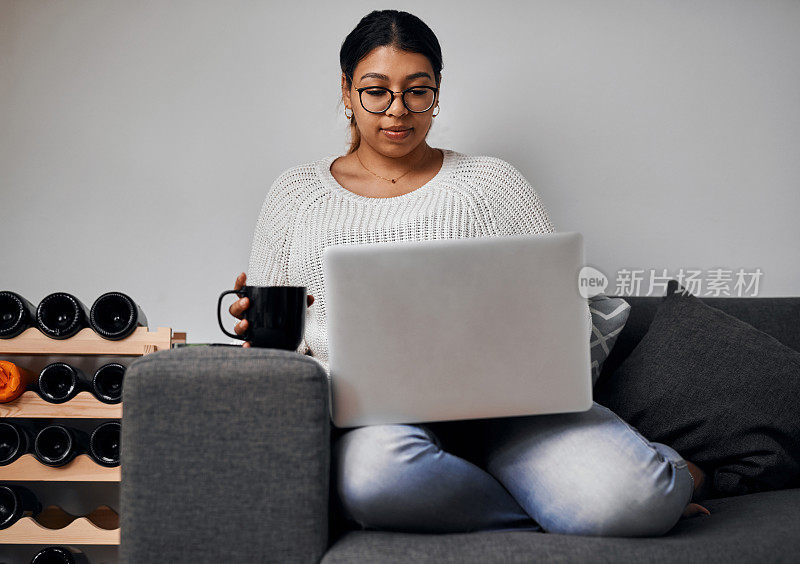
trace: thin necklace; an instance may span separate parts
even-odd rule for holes
[[[413,170],[415,169],[413,167],[401,175],[395,178],[386,178],[379,175],[369,169],[364,165],[359,156],[357,150],[356,155],[363,168],[377,177],[390,182],[394,183],[401,178]],[[427,152],[423,156],[423,160],[427,156]]]

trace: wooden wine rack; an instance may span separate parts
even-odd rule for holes
[[[121,403],[113,404],[108,404],[98,401],[90,392],[84,391],[80,392],[71,400],[62,404],[54,404],[46,401],[34,391],[27,391],[14,401],[9,403],[0,403],[0,418],[121,418],[122,408]]]
[[[139,356],[171,348],[174,344],[186,342],[186,333],[173,333],[171,328],[159,327],[155,332],[141,326],[125,339],[114,341],[103,339],[90,328],[84,328],[71,338],[60,340],[51,339],[32,326],[14,338],[0,340],[0,357],[51,355],[110,355]],[[0,544],[120,545],[120,527],[107,529],[84,517],[79,517],[64,525],[54,529],[30,517],[25,517],[6,529],[0,530]],[[0,467],[0,482],[8,481],[99,482],[121,482],[121,467],[104,467],[96,463],[86,454],[79,455],[69,463],[61,467],[50,467],[41,463],[31,454],[25,454],[11,464]],[[59,405],[45,402],[35,391],[27,391],[12,402],[0,404],[0,418],[41,418],[122,419],[122,403],[108,404],[99,401],[89,392],[80,392],[72,399]]]
[[[31,454],[25,454],[12,463],[0,468],[0,480],[12,481],[56,481],[61,482],[78,481],[82,482],[89,481],[96,481],[119,482],[121,477],[120,467],[107,467],[97,464],[86,454],[77,455],[70,463],[60,467],[52,467],[42,464]]]
[[[84,517],[78,518],[67,525],[60,528],[52,529],[44,526],[31,517],[23,517],[7,529],[0,530],[0,544],[38,544],[101,545],[120,545],[120,529],[103,529]]]
[[[0,340],[0,354],[43,355],[61,354],[66,355],[142,355],[171,348],[171,344],[176,341],[172,336],[171,328],[161,327],[154,331],[149,331],[147,327],[138,327],[126,338],[114,341],[104,339],[98,335],[90,328],[84,328],[70,338],[61,340],[52,339],[43,334],[38,328],[30,327],[17,336],[11,339]],[[185,333],[175,335],[182,335],[185,343]]]

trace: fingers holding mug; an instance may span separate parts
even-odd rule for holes
[[[238,335],[244,335],[249,327],[249,320],[245,319],[240,320],[234,327],[234,332]],[[252,345],[250,341],[245,341],[241,346],[248,349]]]
[[[232,304],[230,308],[231,314],[240,319],[233,329],[236,334],[241,335],[247,331],[249,323],[244,317],[244,311],[250,306],[249,298],[245,297],[238,300]],[[235,280],[234,289],[239,290],[246,284],[246,273],[242,272]],[[243,348],[250,348],[253,344],[249,341],[245,341],[242,345]]]
[[[229,308],[230,314],[238,319],[242,319],[244,315],[244,311],[250,306],[249,299],[250,298],[244,297],[233,302]],[[245,285],[246,279],[246,275],[243,271],[236,279],[234,289],[236,291],[240,290]],[[235,331],[239,334],[238,330]]]
[[[250,299],[246,296],[241,295],[250,290],[245,286],[246,280],[246,273],[242,272],[236,277],[234,289],[225,291],[220,294],[217,307],[217,316],[220,329],[229,337],[245,340],[245,334],[249,328],[249,323],[244,317],[244,313],[250,305]],[[236,295],[238,299],[234,303],[229,306],[229,314],[241,320],[234,326],[234,334],[226,329],[222,321],[222,302],[225,296],[230,294]],[[247,341],[243,346],[249,347],[252,343]]]

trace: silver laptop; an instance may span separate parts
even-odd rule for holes
[[[578,276],[584,261],[582,234],[574,232],[436,240],[338,244],[323,249],[331,388],[331,419],[337,427],[438,421],[584,411],[592,406],[592,395],[589,340],[592,325],[587,300],[578,292]]]

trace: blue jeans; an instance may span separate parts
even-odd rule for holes
[[[667,532],[675,525],[692,496],[694,481],[683,458],[668,445],[648,441],[639,432],[607,408],[596,403],[585,412],[413,424],[370,425],[345,430],[334,442],[332,454],[332,492],[339,512],[362,528],[427,533],[520,530],[599,536],[658,536]]]

